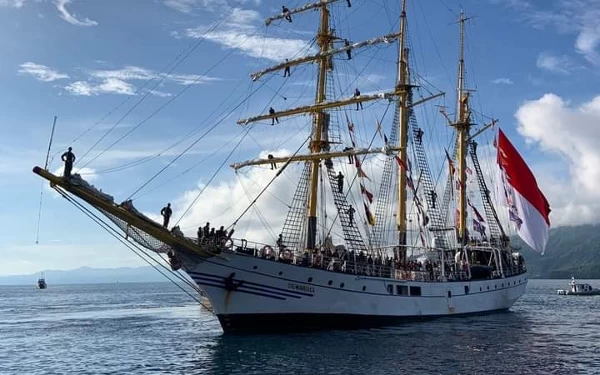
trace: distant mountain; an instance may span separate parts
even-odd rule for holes
[[[521,251],[525,258],[531,278],[556,278],[565,279],[573,276],[582,279],[600,279],[600,225],[584,225],[582,226],[558,227],[550,230],[549,239],[546,249],[546,253],[542,256],[532,250],[518,238],[511,239],[512,245],[521,246]]]
[[[46,270],[42,271],[49,286],[60,284],[104,283],[127,282],[155,282],[168,281],[165,277],[152,267],[149,266],[132,268],[128,267],[118,268],[97,268],[83,267],[71,270],[64,271],[60,270]],[[28,275],[0,276],[0,285],[20,285],[35,284],[40,276],[40,272]]]

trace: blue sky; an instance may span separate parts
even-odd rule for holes
[[[248,74],[283,60],[315,51],[310,42],[317,19],[315,13],[294,17],[294,23],[276,22],[266,29],[264,19],[279,12],[281,3],[267,0],[139,0],[111,2],[84,0],[0,0],[0,80],[1,121],[0,162],[1,213],[0,274],[21,274],[46,269],[67,269],[79,266],[112,267],[142,264],[140,260],[67,203],[45,188],[41,214],[40,243],[36,245],[38,210],[42,181],[30,172],[33,165],[43,165],[53,116],[58,116],[52,156],[72,144],[90,181],[122,201],[214,124],[220,124],[142,191],[134,203],[145,212],[155,215],[167,201],[178,202],[181,211],[225,159],[228,149],[243,129],[234,123],[237,118],[266,111],[269,105],[279,108],[310,102],[314,90],[306,83],[315,75],[312,65],[293,69],[294,82],[282,88],[280,77],[252,84]],[[410,45],[418,73],[436,88],[449,93],[443,103],[453,107],[457,52],[457,13],[462,5],[471,18],[467,32],[467,75],[469,87],[475,88],[475,108],[497,119],[530,164],[553,207],[552,220],[557,226],[598,222],[600,206],[595,185],[600,179],[600,96],[597,100],[599,83],[600,4],[593,0],[528,0],[408,1]],[[346,8],[344,0],[333,7],[337,32],[355,42],[391,32],[397,27],[397,2],[386,0],[353,0],[353,8]],[[356,84],[365,92],[392,87],[395,74],[389,67],[396,50],[383,48],[376,52],[357,53],[353,61],[339,70],[347,78],[340,83],[343,93],[349,95]],[[262,127],[234,152],[229,162],[257,157],[262,150],[282,150],[285,139],[296,137],[301,142],[303,126],[293,119],[289,128]],[[202,222],[232,208],[236,181],[230,168],[224,168],[216,177],[204,206],[192,209],[189,225]],[[135,168],[112,170],[157,154],[162,154]],[[269,179],[260,175],[246,175],[254,186]],[[360,63],[370,59],[369,71],[360,72]],[[305,2],[295,0],[286,4],[290,9]],[[50,168],[55,172],[61,165],[56,158]],[[233,110],[254,89],[256,94]]]

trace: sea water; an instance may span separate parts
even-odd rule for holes
[[[177,287],[169,283],[129,284],[51,285],[51,280],[47,290],[38,290],[33,286],[0,286],[0,374],[345,374],[600,374],[600,297],[557,296],[556,289],[565,288],[569,280],[530,280],[527,293],[508,312],[475,317],[447,318],[383,329],[326,332],[286,335],[224,336],[216,319]]]

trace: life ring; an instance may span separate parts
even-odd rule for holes
[[[285,249],[281,254],[281,257],[285,260],[291,260],[292,258],[292,253],[289,249]]]
[[[221,247],[229,249],[233,246],[233,242],[230,238],[226,237],[221,237],[220,242]]]

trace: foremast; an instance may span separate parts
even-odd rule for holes
[[[459,187],[458,191],[459,199],[458,209],[459,211],[458,234],[458,240],[460,244],[464,244],[468,241],[467,230],[467,206],[466,183],[466,160],[468,152],[468,147],[469,133],[471,125],[471,113],[469,105],[469,93],[464,86],[464,26],[467,18],[462,10],[459,17],[459,64],[458,73],[457,96],[458,98],[457,119],[454,125],[457,132],[458,140],[458,169]]]
[[[400,42],[398,62],[398,68],[396,89],[399,94],[398,98],[399,124],[399,157],[403,165],[407,165],[407,155],[408,129],[409,116],[408,103],[411,87],[409,81],[408,51],[405,46],[406,24],[406,0],[403,0],[400,23]],[[399,246],[406,246],[407,223],[406,216],[406,203],[407,199],[406,178],[406,170],[400,166],[398,169],[398,194],[397,217],[397,228],[399,236]]]
[[[278,111],[274,113],[263,114],[238,120],[238,124],[243,125],[268,119],[281,118],[302,114],[312,114],[312,129],[309,146],[309,154],[277,158],[272,155],[267,159],[258,159],[232,164],[233,169],[282,161],[288,163],[294,161],[306,161],[311,167],[308,178],[308,192],[306,200],[307,219],[306,248],[313,251],[316,247],[317,221],[317,207],[319,192],[319,170],[321,161],[337,157],[382,153],[389,154],[403,152],[397,156],[406,162],[407,158],[406,147],[408,135],[408,122],[410,108],[441,95],[437,94],[410,104],[410,89],[407,58],[408,51],[405,47],[406,13],[406,0],[403,0],[401,31],[376,38],[352,44],[345,43],[343,48],[334,48],[334,42],[340,39],[330,27],[330,13],[327,5],[343,0],[320,0],[320,1],[296,8],[282,14],[271,17],[266,20],[267,26],[275,20],[283,19],[290,15],[305,12],[312,9],[320,9],[320,25],[316,40],[319,47],[319,53],[286,61],[250,75],[253,80],[260,79],[263,75],[314,61],[318,67],[318,78],[314,104]],[[380,150],[364,149],[356,149],[340,152],[332,152],[329,148],[329,140],[324,131],[328,117],[327,110],[364,102],[395,99],[398,103],[398,109],[401,118],[400,123],[400,146],[387,145]],[[347,98],[327,100],[327,73],[333,69],[333,55],[381,43],[387,43],[402,39],[398,61],[398,79],[393,90],[373,94],[354,96]],[[406,171],[400,169],[399,177],[402,181],[399,189],[402,197],[398,217],[398,230],[402,232],[402,243],[406,243]]]

